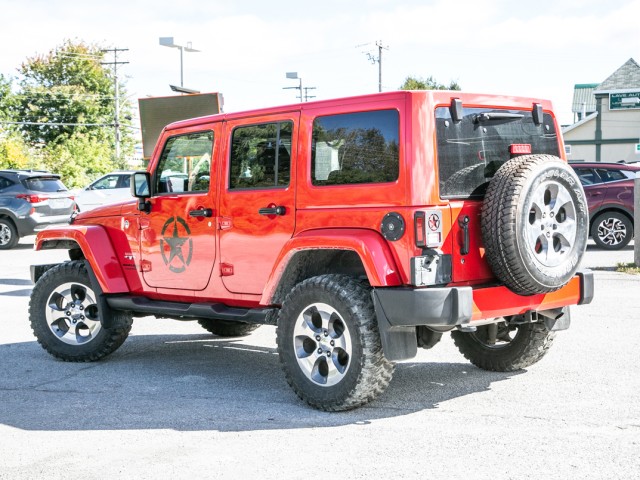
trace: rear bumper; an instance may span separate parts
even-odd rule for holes
[[[63,225],[68,224],[71,216],[71,214],[66,214],[62,215],[53,215],[49,216],[39,215],[31,215],[16,219],[16,225],[20,236],[30,235],[40,231],[51,225]]]
[[[415,326],[426,326],[442,328],[470,325],[481,320],[558,309],[571,305],[590,304],[594,294],[593,273],[589,270],[584,270],[575,275],[568,284],[555,292],[529,296],[519,296],[503,286],[481,288],[463,287],[428,288],[376,288],[372,294],[385,354],[391,360],[410,358],[415,355]]]

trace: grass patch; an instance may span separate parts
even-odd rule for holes
[[[616,272],[640,275],[640,266],[638,266],[634,263],[623,263],[621,262],[617,264]]]

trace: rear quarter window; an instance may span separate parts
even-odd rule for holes
[[[395,110],[373,111],[341,114],[319,117],[314,120],[312,142],[312,163],[311,180],[313,185],[318,186],[393,182],[398,179],[399,171],[399,113]]]

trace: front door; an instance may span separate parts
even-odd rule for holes
[[[167,138],[155,171],[152,175],[153,195],[150,200],[151,210],[148,215],[142,214],[140,218],[141,238],[141,267],[145,283],[150,287],[187,290],[203,290],[208,284],[216,257],[216,226],[215,222],[216,166],[214,151],[214,139],[217,135],[217,126],[209,130],[186,130]]]
[[[294,186],[297,144],[297,126],[298,112],[248,120],[228,122],[225,134],[228,139],[230,155],[226,162],[226,188],[221,192],[219,220],[221,274],[224,285],[231,293],[261,294],[272,270],[277,257],[287,241],[292,237],[295,226]]]

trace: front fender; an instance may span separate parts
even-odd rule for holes
[[[37,250],[57,248],[68,248],[69,242],[75,242],[83,252],[83,256],[90,265],[103,292],[108,293],[123,293],[129,291],[122,269],[107,232],[104,227],[97,225],[67,225],[58,227],[49,227],[37,234],[34,249]]]
[[[264,290],[261,302],[269,303],[275,292],[290,260],[296,253],[306,250],[349,250],[357,253],[362,262],[370,284],[374,287],[388,287],[401,285],[402,281],[391,250],[380,234],[372,230],[336,228],[306,231],[290,239],[279,254],[268,282]]]

